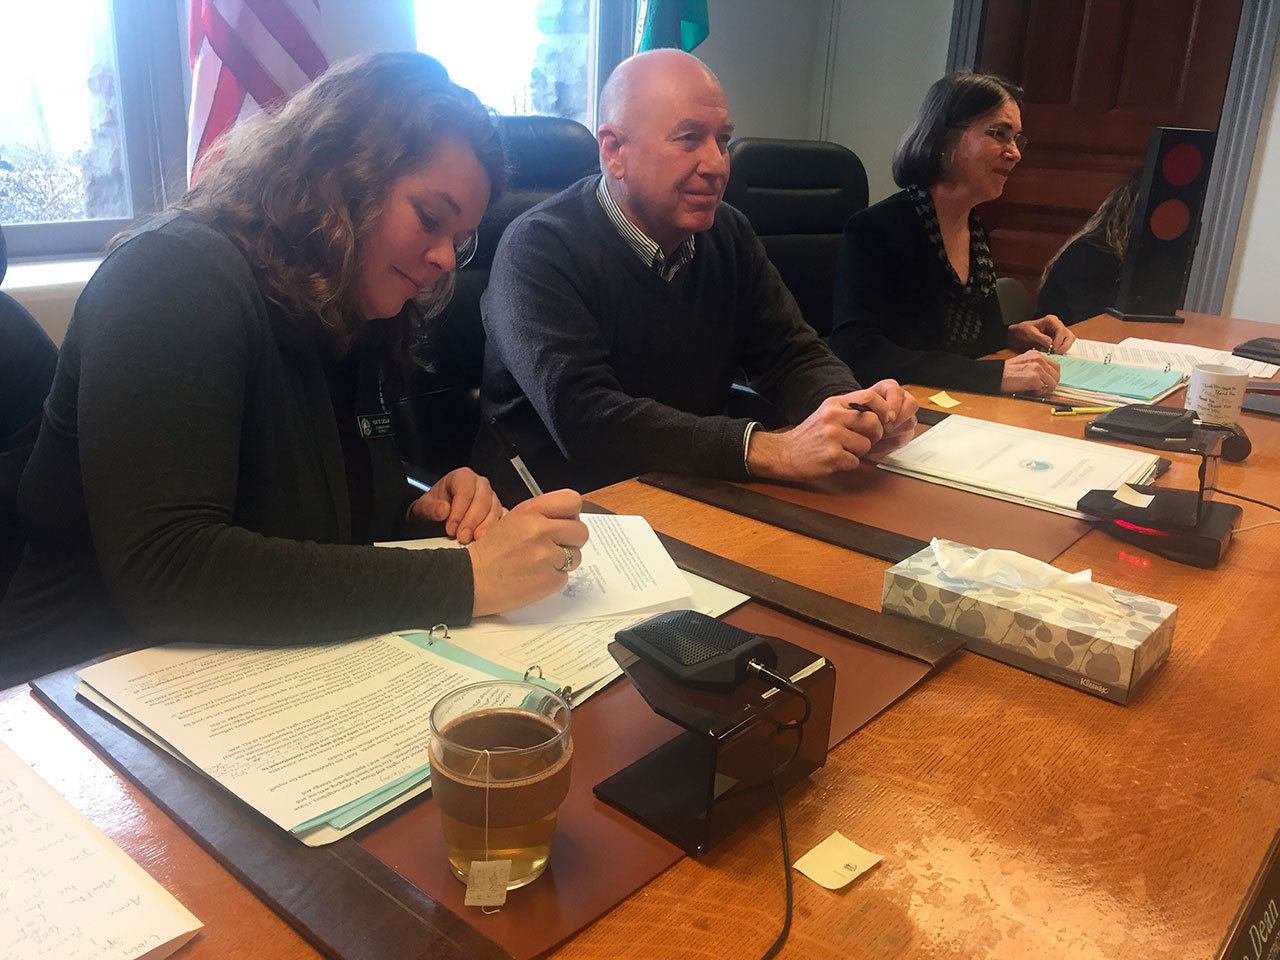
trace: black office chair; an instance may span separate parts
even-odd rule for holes
[[[472,261],[458,273],[456,294],[443,316],[437,321],[421,358],[427,367],[412,375],[401,399],[389,405],[401,454],[413,479],[429,483],[467,462],[480,421],[479,393],[485,343],[479,303],[487,284],[498,240],[513,219],[541,201],[598,170],[597,144],[590,130],[573,120],[540,116],[505,116],[497,118],[511,168],[508,189],[487,211],[478,231],[478,249]]]
[[[724,199],[745,214],[800,307],[806,321],[825,338],[832,328],[832,297],[836,260],[843,228],[850,216],[868,206],[868,187],[865,169],[858,156],[844,146],[827,142],[742,137],[730,143],[730,176]]]
[[[0,593],[2,597],[17,566],[23,546],[16,513],[18,484],[39,430],[43,404],[51,385],[57,359],[57,348],[29,312],[13,298],[0,291]],[[2,228],[0,228],[0,283],[7,272],[7,249]]]
[[[842,146],[831,142],[742,137],[730,143],[730,176],[724,199],[747,216],[771,260],[797,302],[806,321],[824,338],[832,329],[832,299],[836,261],[845,221],[868,205],[868,186],[865,168],[856,154]],[[783,425],[777,408],[744,385],[735,384],[729,407],[730,415],[748,417],[771,427]]]

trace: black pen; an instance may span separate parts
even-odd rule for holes
[[[874,413],[874,410],[870,407],[864,404],[856,402],[848,402],[846,407],[850,410],[863,413]]]
[[[543,492],[521,458],[515,446],[499,427],[496,418],[491,418],[489,422],[490,429],[497,440],[506,447],[509,454],[511,465],[524,483],[532,496],[537,497],[542,496]]]
[[[1054,400],[1048,397],[1044,397],[1021,393],[1007,394],[1010,398],[1040,403],[1050,405],[1062,410],[1070,409],[1071,405],[1060,401]]]

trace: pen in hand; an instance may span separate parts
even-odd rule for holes
[[[489,427],[495,438],[506,448],[510,458],[510,463],[533,497],[541,497],[544,493],[523,461],[514,445],[500,428],[495,418],[490,418]]]

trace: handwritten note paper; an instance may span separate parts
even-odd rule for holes
[[[88,822],[5,745],[0,742],[0,958],[18,960],[159,960],[181,947],[201,928],[201,923],[93,825]]]
[[[794,863],[794,867],[819,884],[831,890],[840,889],[881,861],[881,857],[868,851],[849,840],[837,831],[833,833]]]

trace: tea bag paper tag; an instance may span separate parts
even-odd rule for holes
[[[510,859],[487,861],[472,861],[464,901],[465,906],[503,906],[507,897],[507,884],[510,877],[512,863]]]
[[[833,833],[794,863],[794,867],[819,884],[831,890],[840,889],[881,861],[881,857],[866,850],[849,840],[837,831]]]

